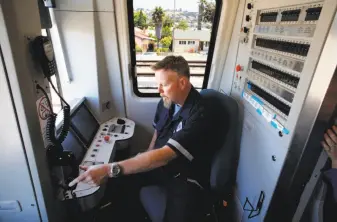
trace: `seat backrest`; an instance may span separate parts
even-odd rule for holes
[[[228,126],[226,131],[224,131],[222,135],[216,135],[221,137],[221,144],[213,159],[211,170],[210,183],[212,191],[223,196],[230,194],[232,191],[236,181],[236,176],[238,163],[242,125],[241,111],[236,100],[229,96],[212,89],[205,89],[200,93],[205,100],[206,104],[219,119],[222,122],[217,122],[217,124],[223,124]]]

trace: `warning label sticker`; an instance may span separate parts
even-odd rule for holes
[[[49,114],[51,114],[50,108],[49,108],[47,99],[44,95],[40,100],[38,107],[38,112],[40,119],[45,120],[46,120]]]
[[[38,99],[36,103],[37,109],[41,130],[43,137],[45,147],[47,147],[48,143],[46,139],[46,127],[48,115],[51,114],[51,111],[48,104],[47,98],[44,96],[42,96],[42,97]],[[50,96],[49,97],[50,99]]]

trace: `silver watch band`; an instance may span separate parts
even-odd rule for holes
[[[109,177],[117,177],[119,176],[121,172],[121,168],[119,164],[114,162],[114,163],[111,164],[109,173]]]

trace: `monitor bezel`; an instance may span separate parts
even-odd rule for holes
[[[96,118],[95,117],[87,106],[84,101],[77,107],[76,108],[72,114],[71,112],[71,118],[70,125],[73,130],[78,137],[86,147],[88,149],[90,146],[99,129],[100,125]],[[77,127],[73,124],[72,119],[77,113],[81,108],[83,108],[87,110],[92,117],[93,117],[97,124],[97,126],[90,137],[89,141],[86,141],[86,140],[83,135],[82,135]]]
[[[82,159],[76,159],[76,162],[81,163],[85,157],[88,149],[81,139],[80,139],[78,135],[73,129],[74,128],[70,128],[68,132],[68,135],[70,132],[76,141],[77,142],[78,142],[81,147],[83,151]],[[75,153],[71,150],[66,150],[64,146],[62,145],[64,144],[61,144],[64,151],[71,151],[75,156]]]

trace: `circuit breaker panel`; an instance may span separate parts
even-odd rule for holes
[[[237,18],[241,20],[241,31],[238,35],[239,39],[235,71],[230,75],[234,75],[231,91],[231,95],[241,102],[244,108],[244,117],[239,166],[238,171],[238,184],[237,188],[239,201],[244,211],[243,221],[262,221],[268,208],[274,190],[291,142],[294,135],[294,130],[311,82],[314,75],[319,75],[315,71],[326,38],[329,31],[332,20],[335,15],[337,0],[316,1],[302,0],[246,0],[243,17]]]

